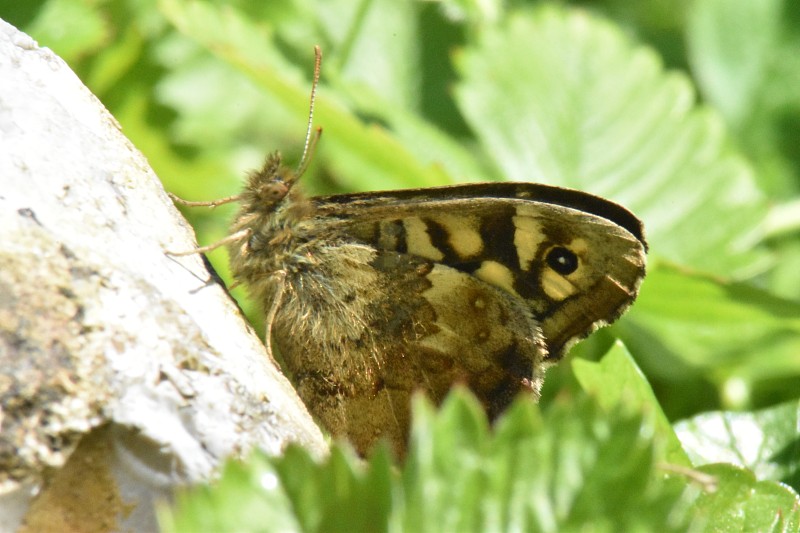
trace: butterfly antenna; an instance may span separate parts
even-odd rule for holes
[[[301,159],[296,172],[297,177],[302,176],[309,164],[318,140],[321,134],[321,128],[317,129],[313,134],[313,115],[317,89],[319,81],[321,66],[322,54],[320,46],[316,45],[314,48],[315,58],[314,70],[312,86],[310,97],[309,110],[306,135],[304,147]]]

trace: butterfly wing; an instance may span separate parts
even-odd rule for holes
[[[603,325],[613,322],[634,301],[645,272],[646,243],[641,223],[633,214],[617,204],[579,191],[526,183],[496,183],[323,197],[314,200],[319,212],[328,223],[340,226],[340,230],[381,250],[390,250],[428,259],[471,275],[525,301],[541,329],[551,361],[560,358],[571,344]]]

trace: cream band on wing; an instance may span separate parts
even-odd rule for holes
[[[443,252],[434,246],[430,237],[426,223],[418,217],[410,217],[402,220],[406,231],[406,245],[408,253],[436,261],[441,261],[444,257]]]
[[[431,220],[441,225],[448,235],[447,241],[452,249],[463,260],[478,256],[484,249],[483,240],[478,229],[478,220],[474,218],[454,215],[441,214],[431,218]]]
[[[579,290],[570,280],[550,269],[544,269],[541,276],[541,286],[547,297],[554,301],[561,301],[575,294]]]
[[[544,240],[545,236],[542,230],[542,226],[537,219],[528,215],[519,215],[513,217],[513,223],[516,230],[514,236],[514,245],[516,248],[519,259],[519,268],[524,272],[530,271],[531,265],[536,258],[539,247]]]
[[[509,268],[495,261],[487,260],[482,262],[480,267],[472,273],[479,279],[504,290],[512,295],[519,296],[514,288],[514,274]]]

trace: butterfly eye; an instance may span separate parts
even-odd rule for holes
[[[575,253],[566,248],[557,246],[548,251],[545,259],[548,265],[556,272],[562,275],[568,275],[576,271],[578,267],[578,258]]]

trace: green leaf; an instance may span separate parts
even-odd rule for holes
[[[783,0],[699,0],[692,3],[688,19],[687,40],[692,68],[704,97],[721,111],[736,134],[743,149],[755,162],[759,170],[758,179],[774,198],[783,200],[787,194],[797,194],[800,156],[795,130],[800,122],[800,96],[797,91],[797,73],[800,66],[800,10],[795,2]]]
[[[725,280],[659,263],[651,268],[635,305],[617,331],[634,352],[660,358],[665,365],[676,360],[697,369],[702,369],[721,386],[733,378],[749,382],[790,377],[800,378],[800,304],[774,296],[750,285]]]
[[[79,60],[82,56],[95,52],[106,43],[109,38],[109,25],[88,2],[77,2],[69,0],[50,0],[44,3],[43,8],[32,23],[25,29],[40,40],[42,46],[46,46],[52,49],[66,61],[71,62]]]
[[[687,34],[694,71],[705,96],[711,100],[733,126],[738,128],[745,124],[754,111],[753,106],[769,72],[770,55],[774,52],[780,38],[780,20],[783,0],[763,0],[756,2],[745,0],[696,0],[690,12]],[[744,30],[749,38],[741,39]]]
[[[377,451],[368,464],[361,464],[349,447],[334,446],[329,457],[321,464],[301,448],[293,445],[287,448],[282,458],[268,457],[260,453],[254,454],[245,465],[234,461],[228,463],[219,481],[212,487],[201,487],[179,494],[176,504],[178,513],[162,509],[159,516],[164,531],[238,531],[242,532],[271,531],[343,531],[385,531],[392,500],[392,471],[388,453],[385,449]]]
[[[700,471],[717,477],[717,491],[701,494],[694,504],[695,524],[704,524],[704,530],[717,531],[793,532],[800,530],[800,499],[797,494],[789,488],[772,481],[758,481],[750,471],[726,464],[718,464],[701,467]]]
[[[618,28],[585,12],[548,6],[535,10],[514,12],[502,23],[488,29],[458,57],[457,64],[464,80],[456,89],[458,105],[499,172],[510,180],[543,182],[583,189],[617,200],[643,217],[654,255],[714,272],[741,275],[765,268],[766,254],[753,247],[760,239],[758,228],[765,214],[762,195],[755,186],[750,168],[729,148],[720,119],[710,110],[697,108],[689,80],[679,73],[665,73],[657,56],[648,48],[634,45]]]
[[[596,13],[601,13],[632,34],[640,41],[656,48],[667,64],[674,68],[684,68],[688,65],[685,56],[685,34],[686,14],[688,6],[692,4],[693,0],[640,0],[633,2],[626,0],[573,0],[570,4],[587,7]]]
[[[290,64],[278,51],[276,46],[265,46],[269,41],[270,31],[259,26],[231,8],[219,9],[209,4],[176,0],[162,0],[161,5],[164,13],[180,31],[250,77],[272,98],[283,105],[293,118],[301,137],[308,110],[308,96],[311,84],[298,67]],[[315,110],[316,121],[325,127],[325,142],[320,145],[320,156],[326,160],[330,170],[339,175],[338,179],[349,183],[358,182],[374,188],[386,188],[413,183],[425,185],[450,182],[450,178],[438,168],[420,163],[414,159],[404,147],[383,130],[365,125],[332,96],[320,91]],[[304,70],[310,77],[313,61],[309,60]]]
[[[334,46],[337,52],[332,66],[338,77],[357,90],[369,89],[382,95],[388,106],[406,109],[419,108],[420,93],[419,89],[420,77],[419,61],[421,44],[417,40],[417,7],[411,2],[398,2],[394,0],[378,0],[357,3],[341,0],[337,2],[318,2],[323,12],[320,17],[328,35],[344,33]],[[341,25],[339,15],[347,8],[355,11],[351,25]],[[386,20],[393,21],[392,31],[386,31]],[[347,33],[341,32],[346,27]]]
[[[474,397],[465,390],[456,389],[442,407],[441,412],[437,414],[433,406],[421,396],[415,397],[413,408],[413,423],[409,453],[403,476],[406,511],[402,521],[402,530],[415,531],[474,531],[482,523],[481,508],[488,471],[482,465],[489,435],[488,424],[482,408]]]
[[[161,505],[158,515],[162,530],[166,532],[226,531],[254,532],[270,530],[275,531],[301,531],[300,523],[292,510],[292,502],[278,475],[276,467],[264,455],[254,454],[246,464],[235,461],[228,462],[218,482],[214,486],[197,487],[177,494],[175,505],[180,513]]]
[[[800,491],[800,401],[791,401],[775,407],[754,412],[714,412],[704,413],[677,424],[675,430],[694,465],[724,462],[750,469],[761,480],[781,481]]]
[[[666,444],[663,454],[663,460],[675,464],[690,466],[691,464],[669,421],[660,406],[649,383],[623,344],[618,341],[598,363],[576,358],[572,363],[573,370],[578,381],[586,392],[593,395],[604,409],[609,410],[623,406],[648,414],[654,418],[656,430]]]
[[[606,414],[586,399],[563,405],[557,404],[542,415],[529,399],[521,399],[498,421],[494,438],[487,441],[474,417],[480,413],[474,399],[455,394],[449,397],[438,416],[432,419],[430,410],[420,419],[415,417],[415,431],[403,478],[405,505],[401,529],[419,531],[494,531],[498,530],[565,531],[578,530],[592,524],[600,531],[634,530],[638,527],[654,530],[679,530],[683,522],[678,511],[679,486],[665,480],[654,471],[653,428],[639,416],[626,414],[619,410]],[[627,487],[620,491],[611,487]]]
[[[391,500],[390,471],[391,465],[385,450],[378,452],[367,465],[360,464],[350,449],[334,446],[326,462],[322,466],[312,460],[305,450],[298,447],[291,447],[280,461],[276,462],[275,467],[304,531],[384,531]],[[343,509],[360,510],[356,512],[343,512]]]

